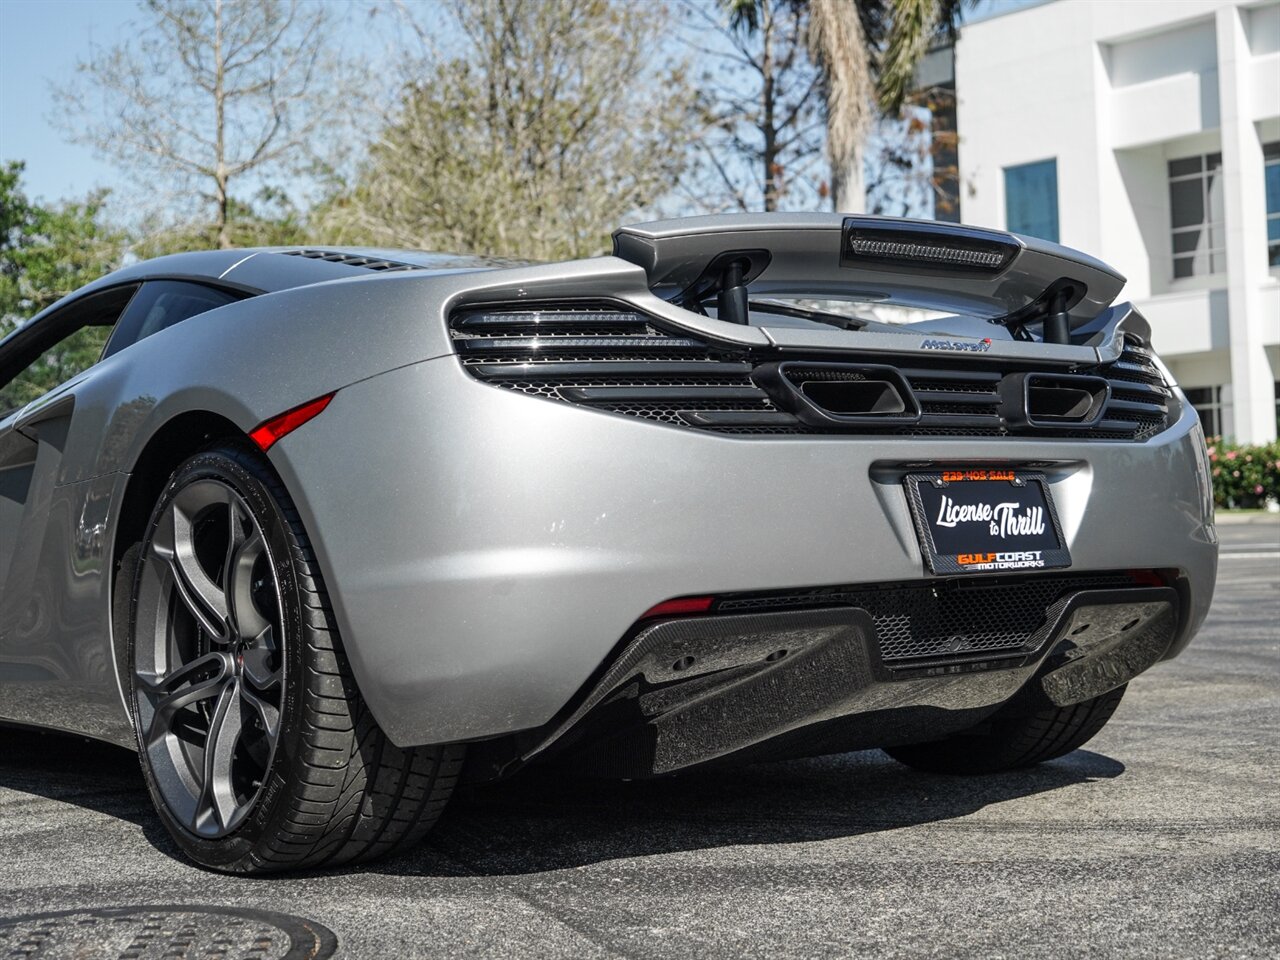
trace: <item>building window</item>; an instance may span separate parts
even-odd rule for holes
[[[1264,159],[1268,252],[1269,264],[1273,267],[1280,266],[1280,141],[1264,145]]]
[[[1206,155],[1168,161],[1173,261],[1173,275],[1175,279],[1223,272],[1226,268],[1224,219],[1224,205],[1220,152]]]
[[[1215,437],[1224,436],[1224,410],[1221,398],[1221,386],[1184,388],[1185,395],[1197,413],[1206,436]]]
[[[1056,159],[1004,168],[1006,227],[1010,231],[1055,242],[1059,241],[1057,178],[1056,171]]]

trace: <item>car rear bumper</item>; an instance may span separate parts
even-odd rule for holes
[[[1024,439],[738,437],[713,435],[541,400],[476,382],[449,356],[401,368],[341,389],[323,414],[277,444],[271,452],[314,541],[353,670],[376,719],[399,744],[478,739],[546,725],[574,707],[648,609],[666,598],[928,580],[901,479],[909,472],[936,465],[1028,465],[1047,476],[1072,559],[1072,571],[1171,570],[1181,581],[1178,624],[1164,657],[1176,654],[1200,625],[1212,597],[1218,557],[1194,412],[1187,407],[1173,427],[1144,443]]]
[[[558,719],[522,756],[561,755],[580,769],[625,779],[660,775],[724,759],[787,757],[938,739],[976,724],[1019,694],[1028,709],[1071,706],[1118,688],[1163,657],[1177,629],[1179,596],[1172,588],[1131,585],[1109,590],[1073,590],[1036,614],[1041,623],[1010,656],[973,655],[898,662],[885,660],[883,639],[895,620],[857,606],[770,610],[661,620],[643,625],[569,715]],[[1005,588],[975,589],[975,604]]]

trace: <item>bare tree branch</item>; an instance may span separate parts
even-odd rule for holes
[[[608,249],[607,225],[638,214],[677,186],[691,148],[687,132],[696,126],[691,94],[680,78],[689,65],[661,50],[668,12],[665,3],[618,0],[451,0],[424,8],[398,7],[400,17],[431,17],[405,27],[404,95],[382,128],[355,183],[316,216],[330,234],[347,241],[493,253],[548,259],[591,255]],[[432,37],[444,31],[459,41],[444,52]]]
[[[54,90],[59,102],[55,118],[72,140],[92,146],[99,154],[121,164],[152,187],[164,184],[211,203],[217,244],[230,246],[233,191],[246,175],[271,170],[287,174],[307,158],[318,130],[332,114],[335,101],[315,83],[326,61],[325,28],[331,19],[327,4],[290,0],[145,0],[144,19],[132,39],[108,51],[97,47],[79,66],[79,81]],[[208,185],[191,190],[191,178]]]

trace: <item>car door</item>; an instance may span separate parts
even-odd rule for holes
[[[75,412],[76,386],[91,376],[116,322],[137,288],[137,284],[91,293],[52,313],[37,318],[0,341],[0,719],[40,719],[39,696],[33,694],[32,681],[74,681],[86,671],[74,651],[48,642],[65,624],[58,581],[67,574],[60,556],[46,556],[46,536],[52,517],[69,512],[69,503],[59,501],[58,486],[69,427]]]
[[[37,442],[16,430],[16,424],[21,408],[0,416],[0,594],[2,592],[16,547],[16,539],[21,517],[30,489],[37,449]]]
[[[246,293],[183,279],[159,278],[91,294],[0,343],[0,580],[0,717],[120,739],[111,726],[121,718],[107,616],[111,550],[105,539],[110,513],[122,487],[118,474],[99,471],[97,458],[108,411],[100,401],[108,380],[121,374],[120,362],[98,363],[174,324],[242,298]]]

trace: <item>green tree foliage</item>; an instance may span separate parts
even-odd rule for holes
[[[973,7],[977,0],[834,0],[834,2],[854,2],[857,7],[875,79],[875,100],[880,111],[887,115],[896,115],[911,97],[916,66],[929,48],[941,42],[954,42],[958,25],[965,7]]]
[[[22,162],[9,162],[0,167],[0,337],[59,299],[118,266],[124,247],[122,234],[103,224],[101,214],[106,192],[97,192],[84,201],[47,206],[31,201],[21,189]],[[21,406],[94,363],[102,351],[109,329],[88,326],[44,354],[23,375],[0,390],[0,412]]]
[[[1217,506],[1231,508],[1253,508],[1266,507],[1269,502],[1280,501],[1280,441],[1255,446],[1239,444],[1220,438],[1208,438],[1208,453],[1210,459],[1215,502]]]
[[[405,89],[400,107],[372,147],[354,188],[337,197],[319,219],[323,231],[332,240],[544,259],[577,257],[606,251],[610,227],[668,192],[683,167],[692,115],[683,80],[659,59],[666,5],[615,0],[452,0],[430,6],[431,17],[445,17],[459,39],[447,55],[429,54]]]
[[[0,336],[62,297],[118,266],[124,251],[124,234],[105,224],[102,214],[107,192],[98,190],[82,202],[66,202],[48,206],[31,201],[22,190],[23,162],[9,162],[0,167]]]
[[[110,327],[85,326],[66,338],[45,353],[15,378],[0,388],[0,416],[23,406],[96,363],[101,355],[110,333]]]
[[[227,232],[231,247],[298,246],[308,242],[308,216],[281,193],[263,190],[253,205],[234,200],[229,201]],[[182,252],[210,249],[219,245],[218,226],[199,222],[191,223],[165,224],[158,218],[143,222],[130,250],[141,259]]]

